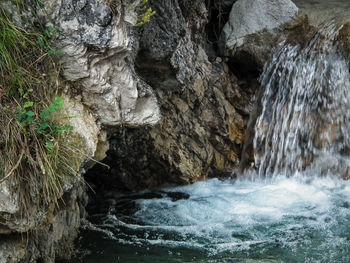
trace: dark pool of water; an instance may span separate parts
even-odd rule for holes
[[[350,183],[330,178],[312,179],[297,177],[289,179],[281,177],[275,179],[256,181],[239,181],[235,182],[214,180],[195,184],[191,186],[166,189],[162,192],[133,196],[112,196],[102,204],[103,212],[91,215],[85,224],[79,241],[77,255],[70,263],[157,262],[350,262]]]

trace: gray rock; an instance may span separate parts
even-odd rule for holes
[[[77,180],[68,191],[65,192],[60,201],[60,206],[58,210],[53,207],[48,211],[37,211],[35,217],[44,217],[43,222],[35,228],[32,226],[32,231],[26,232],[25,236],[18,234],[11,234],[3,232],[1,227],[0,229],[0,263],[19,263],[17,262],[34,263],[38,262],[53,263],[57,259],[68,259],[73,253],[73,243],[78,234],[80,223],[80,219],[84,216],[87,196],[83,184],[82,180]],[[22,216],[24,222],[29,220]],[[20,220],[12,218],[13,221]],[[3,226],[1,221],[0,227]]]
[[[60,32],[60,36],[56,43],[57,49],[61,50],[60,62],[63,68],[66,79],[74,82],[79,88],[79,93],[82,97],[82,102],[90,108],[103,125],[114,127],[121,124],[128,125],[147,125],[157,123],[160,119],[160,113],[156,98],[151,87],[145,84],[136,74],[133,67],[134,54],[137,50],[138,42],[134,34],[133,26],[136,22],[135,10],[125,5],[117,5],[117,10],[112,11],[104,0],[79,1],[67,0],[62,1],[54,0],[47,0],[42,14],[48,22],[47,27],[57,28]],[[129,6],[135,6],[136,2],[131,1]]]
[[[6,240],[0,239],[0,263],[11,263],[24,262],[22,261],[25,257],[26,253],[26,249],[25,240],[20,237],[16,238],[12,237],[7,237]]]
[[[276,0],[272,1],[260,0],[240,0],[233,4],[228,23],[225,26],[223,30],[222,37],[225,45],[224,50],[230,50],[242,46],[245,42],[245,38],[249,35],[258,33],[264,30],[273,30],[293,20],[298,14],[298,8],[291,0]]]
[[[249,112],[248,105],[252,95],[241,89],[236,78],[222,59],[218,58],[216,62],[210,60],[204,50],[207,38],[206,31],[206,26],[208,22],[208,12],[204,0],[188,1],[173,1],[152,1],[152,9],[157,10],[157,16],[141,30],[141,51],[137,58],[137,71],[153,88],[158,97],[163,117],[160,123],[148,129],[128,129],[115,134],[111,139],[110,164],[113,168],[111,173],[129,189],[137,190],[155,187],[164,184],[186,184],[205,179],[212,175],[229,175],[239,162],[240,149],[244,140],[245,117],[241,112]]]
[[[0,183],[0,213],[16,214],[19,210],[18,198],[16,193],[11,192],[7,181],[3,181],[5,182]]]
[[[64,112],[71,118],[63,120],[74,127],[74,133],[69,140],[76,140],[80,146],[79,152],[81,156],[77,162],[83,169],[92,164],[91,157],[102,159],[108,147],[106,130],[100,129],[107,126],[113,130],[122,125],[148,125],[157,123],[161,117],[157,100],[151,87],[139,78],[134,69],[134,60],[139,46],[133,26],[136,22],[135,10],[124,5],[117,5],[117,10],[112,10],[104,0],[47,0],[39,7],[36,1],[30,1],[26,9],[20,13],[16,6],[5,1],[1,3],[9,10],[18,26],[22,26],[22,21],[28,21],[28,27],[40,18],[40,22],[46,23],[47,29],[53,28],[60,32],[55,40],[55,49],[62,53],[58,56],[66,81],[64,99]],[[0,183],[0,263],[28,262],[33,263],[38,261],[48,263],[54,262],[56,258],[69,257],[73,251],[73,242],[77,235],[81,217],[85,215],[86,197],[81,176],[67,176],[62,183],[63,190],[58,197],[59,208],[52,204],[42,205],[38,200],[41,189],[30,188],[33,205],[23,214],[18,200],[15,181],[12,186],[5,182]],[[27,238],[17,238],[23,233]],[[64,84],[59,79],[57,84]],[[130,0],[130,5],[135,4]]]

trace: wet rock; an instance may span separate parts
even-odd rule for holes
[[[186,193],[178,192],[165,192],[166,195],[170,198],[171,198],[172,201],[175,202],[179,200],[186,200],[190,198],[190,195]]]

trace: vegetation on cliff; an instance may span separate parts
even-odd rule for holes
[[[150,7],[149,6],[149,0],[143,0],[137,5],[129,5],[129,7],[127,8],[133,9],[139,14],[136,18],[138,22],[134,25],[137,27],[141,27],[145,25],[150,22],[152,16],[153,16],[157,13]],[[118,7],[121,3],[121,1],[117,0],[107,0],[108,5],[111,7],[115,13]]]
[[[80,165],[79,158],[71,158],[79,155],[72,140],[67,140],[67,134],[73,130],[71,126],[62,124],[68,122],[63,111],[63,98],[59,96],[61,85],[59,79],[60,70],[54,58],[57,53],[51,46],[51,40],[59,33],[52,29],[46,29],[39,24],[35,27],[29,22],[24,25],[12,22],[13,16],[0,4],[0,139],[0,183],[7,181],[17,191],[23,212],[33,205],[43,205],[55,202],[62,195],[64,178],[68,175],[75,174]],[[17,8],[21,9],[22,1],[16,1]]]

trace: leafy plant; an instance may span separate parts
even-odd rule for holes
[[[22,106],[18,106],[17,108],[18,112],[18,118],[21,124],[24,128],[34,123],[35,119],[35,113],[29,109],[33,107],[34,103],[32,102],[26,102],[22,108]]]
[[[73,131],[73,127],[69,125],[57,125],[52,123],[52,114],[56,113],[58,111],[63,109],[63,105],[64,101],[62,97],[57,97],[54,101],[48,108],[43,110],[40,115],[41,120],[38,127],[37,132],[39,134],[48,134],[52,136],[58,135],[62,135]]]
[[[56,97],[52,104],[41,112],[38,119],[35,113],[31,110],[35,105],[33,101],[29,101],[25,102],[23,106],[17,106],[18,115],[18,119],[24,128],[34,124],[37,134],[41,135],[52,136],[65,134],[73,131],[73,127],[69,125],[57,125],[52,122],[53,118],[53,114],[54,114],[63,109],[63,105],[64,101],[62,97]]]
[[[58,29],[56,28],[51,27],[47,29],[44,29],[42,33],[37,42],[38,45],[45,51],[50,55],[53,56],[61,55],[62,53],[54,48],[52,44],[52,40],[56,39],[59,35],[60,33]]]

